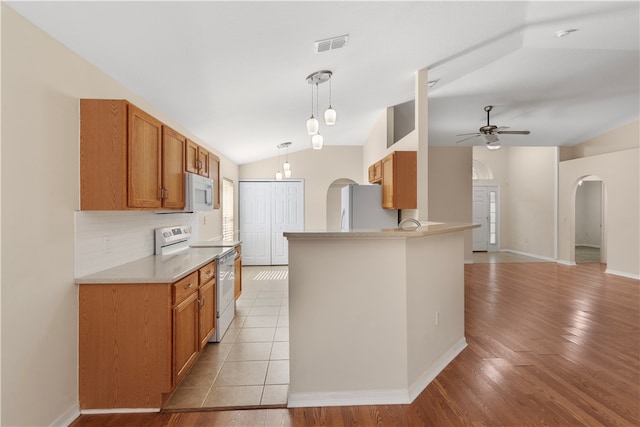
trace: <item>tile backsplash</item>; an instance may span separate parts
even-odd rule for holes
[[[198,213],[157,214],[152,212],[136,211],[76,211],[74,215],[75,229],[75,260],[74,271],[75,277],[80,277],[148,256],[154,255],[154,232],[155,228],[184,224],[192,226],[192,241],[198,241]]]

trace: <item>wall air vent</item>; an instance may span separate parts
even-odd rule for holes
[[[343,36],[333,37],[333,38],[316,41],[314,44],[314,49],[315,53],[319,53],[337,49],[344,47],[348,41],[349,35],[341,35]]]

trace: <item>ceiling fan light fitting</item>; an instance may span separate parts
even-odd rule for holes
[[[501,148],[501,146],[500,144],[492,145],[488,145],[490,144],[486,145],[486,148],[493,151]]]

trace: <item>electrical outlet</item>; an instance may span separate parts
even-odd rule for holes
[[[111,253],[112,245],[112,236],[110,235],[104,235],[103,238],[102,246],[103,252],[104,254],[108,254]]]
[[[435,325],[438,326],[440,322],[440,314],[441,313],[437,312],[435,314]]]

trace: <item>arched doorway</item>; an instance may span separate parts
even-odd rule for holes
[[[603,180],[595,175],[588,175],[580,178],[576,183],[574,201],[575,207],[574,230],[575,243],[573,248],[575,263],[601,263],[606,264],[606,192]]]
[[[341,190],[345,185],[352,184],[358,184],[354,181],[346,178],[342,178],[333,181],[330,185],[327,191],[326,206],[326,222],[327,220],[326,229],[329,230],[340,230],[341,218],[340,219],[341,211]]]

